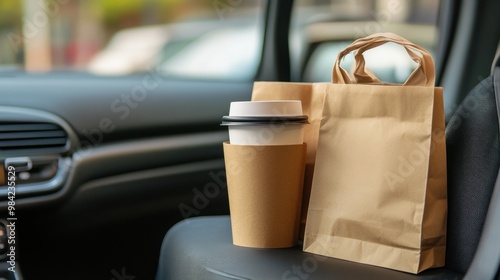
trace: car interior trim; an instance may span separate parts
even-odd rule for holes
[[[106,144],[78,152],[73,155],[72,167],[67,180],[64,185],[58,192],[34,197],[18,198],[15,204],[25,206],[34,206],[51,202],[60,201],[69,196],[81,185],[92,180],[124,173],[155,168],[162,166],[168,167],[191,162],[222,158],[222,142],[227,141],[228,137],[227,131],[212,132],[183,135],[125,142],[118,144]],[[0,209],[5,209],[8,201],[1,201]]]

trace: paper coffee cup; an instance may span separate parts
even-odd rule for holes
[[[231,217],[233,244],[246,247],[263,248],[280,248],[291,247],[297,245],[302,199],[302,192],[305,160],[306,146],[303,142],[303,125],[308,123],[307,116],[303,115],[301,102],[294,100],[272,101],[232,102],[229,115],[223,117],[221,125],[228,126],[230,142],[225,142],[223,146]]]
[[[228,126],[230,143],[237,145],[294,145],[303,143],[303,125],[308,123],[307,116],[303,115],[301,102],[296,100],[278,100],[274,101],[257,101],[233,102],[231,103],[229,116],[224,116],[221,125]]]
[[[234,245],[257,248],[282,248],[297,246],[300,223],[306,144],[261,146],[236,145],[225,142],[223,146],[226,169],[233,242]]]

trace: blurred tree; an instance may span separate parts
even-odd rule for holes
[[[91,5],[94,12],[101,20],[108,36],[122,29],[127,28],[144,25],[160,24],[172,22],[197,13],[211,11],[213,12],[212,1],[204,0],[129,0],[125,1],[107,0],[92,0]]]
[[[16,0],[0,0],[0,29],[13,28],[20,29],[21,25],[22,17],[21,18],[22,12],[22,1]]]
[[[22,65],[24,53],[22,47],[23,46],[22,39],[22,1],[18,0],[0,0],[0,65],[16,65],[14,64]]]

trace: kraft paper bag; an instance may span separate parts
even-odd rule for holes
[[[304,114],[308,116],[309,125],[304,126],[304,142],[307,146],[305,165],[302,202],[301,209],[301,216],[299,234],[299,239],[303,240],[306,221],[307,210],[309,201],[315,162],[319,130],[322,114],[324,97],[329,83],[298,83],[276,82],[255,82],[252,93],[252,101],[277,100],[299,100],[301,101]]]
[[[434,64],[429,52],[392,33],[380,33],[357,40],[339,54],[334,66],[332,78],[334,83],[328,86],[320,128],[315,169],[308,212],[304,244],[304,251],[357,262],[413,273],[417,273],[429,268],[444,266],[445,258],[447,208],[445,134],[445,127],[442,88],[434,87]],[[362,52],[388,42],[393,42],[402,45],[418,66],[403,85],[383,84],[366,68]],[[353,50],[355,59],[354,79],[339,66],[340,60]]]

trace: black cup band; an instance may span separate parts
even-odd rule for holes
[[[308,124],[308,115],[303,115],[301,116],[223,116],[221,126],[231,126],[235,125],[244,126],[248,126],[276,124],[284,124],[291,125]]]

